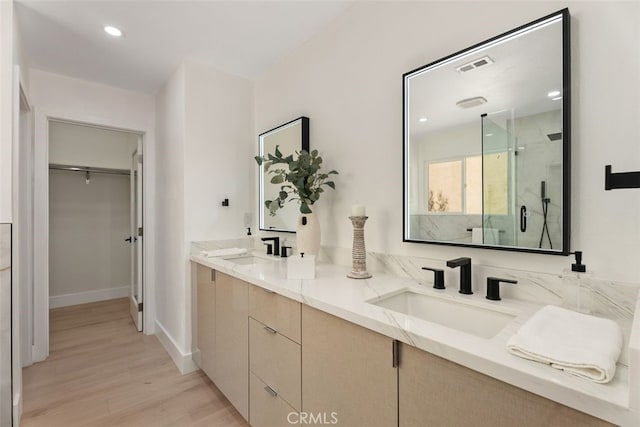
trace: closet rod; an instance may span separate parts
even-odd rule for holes
[[[126,175],[131,175],[130,170],[124,169],[101,168],[97,167],[82,167],[69,165],[55,164],[49,164],[49,169],[70,171],[111,174]]]

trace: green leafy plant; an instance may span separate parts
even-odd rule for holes
[[[309,153],[305,150],[297,151],[293,154],[285,157],[276,145],[274,154],[268,154],[264,157],[254,156],[258,166],[263,165],[265,173],[272,175],[270,182],[274,184],[282,184],[278,196],[272,200],[266,200],[265,205],[269,210],[271,216],[275,215],[278,209],[282,208],[287,201],[298,200],[300,204],[300,212],[304,214],[312,213],[311,206],[320,199],[320,195],[324,192],[323,185],[335,190],[335,183],[329,179],[330,175],[337,175],[338,171],[332,170],[326,173],[319,172],[323,161],[317,150],[313,150]],[[282,166],[287,165],[288,169]]]
[[[446,212],[449,210],[448,207],[449,201],[447,197],[443,194],[442,190],[439,190],[437,196],[434,194],[433,190],[429,190],[428,207],[428,211],[433,212]]]

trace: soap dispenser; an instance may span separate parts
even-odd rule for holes
[[[590,293],[585,279],[588,279],[592,273],[587,273],[586,266],[583,262],[583,251],[576,251],[569,254],[575,254],[575,262],[571,264],[571,269],[564,269],[562,277],[562,290],[563,306],[572,310],[582,313],[590,314],[592,311],[592,300],[588,296]]]

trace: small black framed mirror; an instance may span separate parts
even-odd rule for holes
[[[276,127],[259,135],[259,156],[263,157],[269,153],[273,154],[277,145],[284,156],[303,150],[309,151],[309,118],[304,116]],[[289,232],[295,233],[299,214],[299,206],[294,203],[286,203],[283,208],[279,209],[275,216],[270,216],[269,211],[265,206],[265,200],[271,199],[280,192],[280,184],[272,184],[268,176],[265,172],[263,163],[259,170],[259,229],[268,231]]]
[[[403,167],[404,175],[403,198],[403,241],[429,243],[565,255],[569,253],[570,209],[570,160],[571,118],[569,10],[563,9],[409,72],[403,75]]]

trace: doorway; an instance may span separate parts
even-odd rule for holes
[[[133,323],[138,331],[143,331],[144,264],[143,217],[143,175],[141,166],[145,133],[51,118],[47,118],[48,144],[46,185],[41,185],[39,198],[44,200],[47,220],[43,231],[47,238],[44,246],[46,263],[37,263],[41,279],[35,286],[36,301],[41,301],[35,308],[36,343],[41,346],[38,355],[34,350],[34,361],[45,360],[49,351],[49,309],[126,297],[131,302]]]

